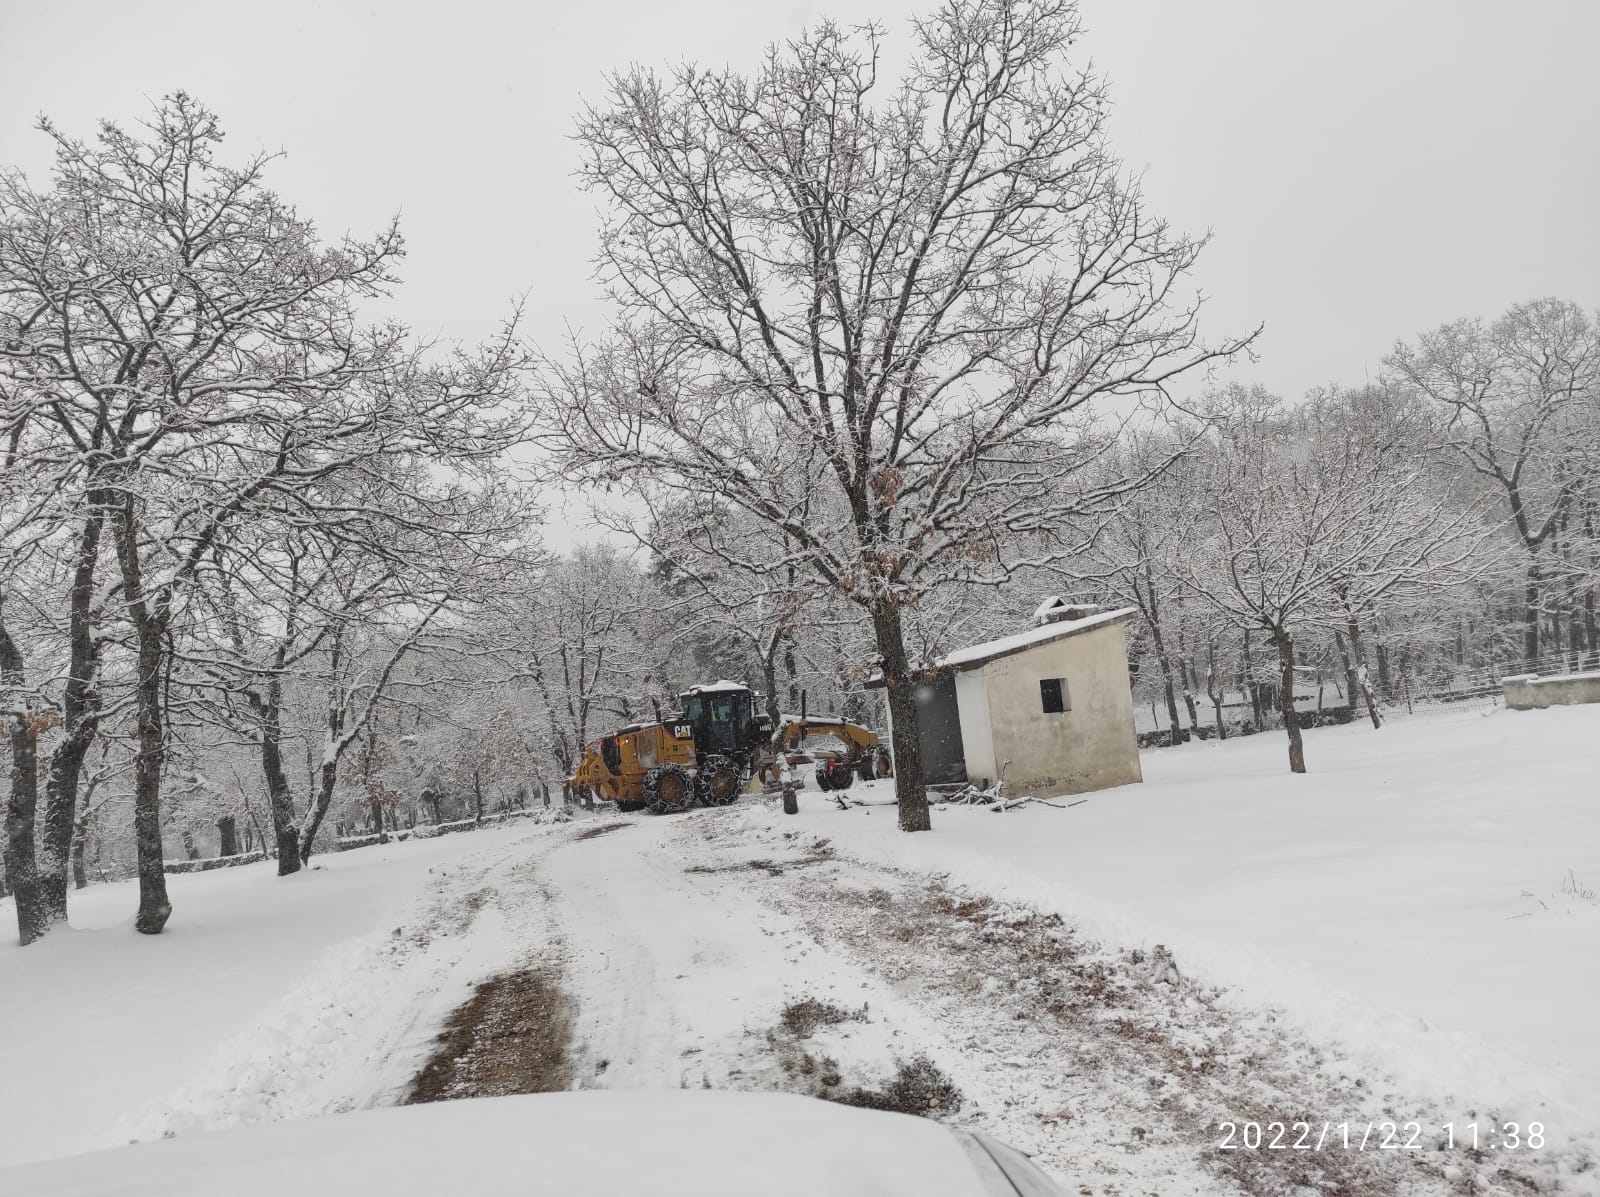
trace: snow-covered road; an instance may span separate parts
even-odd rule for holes
[[[725,1059],[728,1045],[758,1021],[772,1022],[793,957],[793,934],[747,900],[730,893],[725,878],[685,874],[685,861],[669,842],[680,824],[671,819],[639,819],[619,824],[614,832],[571,842],[546,860],[546,875],[557,895],[558,920],[567,941],[567,985],[577,1002],[575,1037],[586,1057],[578,1075],[610,1087],[655,1087],[702,1082],[713,1059]]]
[[[844,857],[834,846],[756,802],[738,808],[626,821],[552,849],[542,864],[565,945],[565,982],[577,1008],[573,1047],[577,1087],[781,1088],[810,1093],[891,1092],[907,1064],[926,1060],[959,1096],[932,1113],[1022,1146],[1081,1193],[1219,1194],[1318,1191],[1444,1193],[1481,1173],[1484,1192],[1526,1184],[1583,1194],[1594,1176],[1575,1175],[1591,1147],[1568,1142],[1542,1157],[1485,1165],[1439,1148],[1436,1132],[1451,1111],[1438,1093],[1406,1091],[1329,1044],[1307,1041],[1270,1010],[1240,1008],[1215,987],[1181,975],[1168,955],[1084,941],[1057,917],[950,885],[925,873]],[[1217,1149],[1221,1121],[1283,1118],[1338,1122],[1397,1117],[1427,1128],[1416,1152],[1225,1153]],[[815,1026],[794,1021],[808,1007],[826,1014]]]

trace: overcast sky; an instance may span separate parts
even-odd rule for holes
[[[1266,323],[1259,362],[1234,371],[1293,397],[1322,382],[1361,382],[1395,340],[1461,315],[1494,315],[1516,300],[1550,294],[1600,306],[1600,87],[1596,74],[1600,3],[1595,0],[1203,0],[1083,0],[1086,52],[1111,78],[1115,106],[1112,140],[1129,167],[1142,172],[1153,209],[1184,230],[1215,233],[1197,274],[1211,301],[1207,327],[1229,333]],[[605,72],[633,61],[751,64],[762,46],[825,14],[849,21],[877,17],[900,38],[908,15],[933,1],[861,0],[830,5],[774,0],[535,3],[312,3],[46,3],[0,0],[0,38],[8,49],[0,83],[0,159],[42,176],[49,150],[31,125],[40,112],[87,136],[100,116],[133,122],[159,94],[185,88],[219,112],[239,155],[258,146],[286,150],[273,183],[327,232],[372,231],[399,211],[410,247],[399,311],[421,329],[469,339],[486,333],[522,291],[537,339],[554,345],[566,320],[593,328],[600,322],[588,265],[596,226],[592,201],[573,186],[570,133],[581,98],[599,96]]]

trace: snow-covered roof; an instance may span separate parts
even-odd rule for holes
[[[682,693],[689,694],[712,693],[718,692],[741,691],[749,689],[745,684],[724,679],[711,683],[698,684],[687,689]]]
[[[958,670],[974,668],[991,660],[1020,652],[1038,645],[1127,619],[1136,612],[1132,607],[1097,613],[1077,620],[1061,620],[1028,629],[1015,634],[955,651],[934,662],[936,667]]]

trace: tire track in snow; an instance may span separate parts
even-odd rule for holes
[[[922,1054],[941,1064],[960,1055],[937,1026],[900,1000],[892,988],[807,934],[791,912],[762,901],[751,880],[818,862],[809,858],[754,862],[718,851],[701,830],[727,815],[713,809],[670,818],[639,818],[630,832],[563,846],[544,862],[568,948],[566,986],[576,1005],[572,1041],[577,1087],[700,1087],[812,1092],[818,1076],[793,1070],[808,1051],[824,1051],[840,1065],[839,1086],[877,1088],[891,1076],[898,1065]],[[863,1013],[796,1043],[778,1030],[786,1004],[808,998]],[[998,1102],[980,1077],[963,1086],[973,1102]]]

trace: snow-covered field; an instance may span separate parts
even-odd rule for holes
[[[1119,944],[1165,943],[1187,967],[1235,990],[1243,1000],[1281,1005],[1318,1035],[1368,1049],[1408,1082],[1437,1091],[1560,1109],[1573,1132],[1600,1124],[1600,796],[1600,706],[1531,711],[1456,712],[1394,721],[1378,732],[1364,723],[1306,732],[1308,774],[1288,774],[1282,735],[1266,735],[1143,753],[1144,784],[1102,792],[1065,811],[1034,804],[1004,813],[955,806],[936,812],[934,834],[907,838],[896,832],[892,810],[867,806],[842,813],[821,794],[806,794],[799,821],[859,858],[948,872],[952,881],[1060,912],[1089,933]],[[887,782],[851,792],[888,796]]]
[[[613,816],[417,841],[329,857],[307,875],[279,881],[269,866],[171,878],[176,914],[161,938],[133,934],[131,886],[102,886],[74,895],[74,930],[27,949],[0,948],[0,1165],[172,1134],[388,1104],[400,1099],[443,1020],[478,980],[513,967],[557,964],[574,1008],[570,1066],[576,1087],[752,1087],[879,1086],[899,1063],[926,1056],[963,1092],[958,1121],[1017,1143],[1089,1192],[1276,1192],[1288,1173],[1231,1171],[1208,1139],[1217,1116],[1293,1116],[1542,1121],[1550,1153],[1515,1178],[1435,1150],[1425,1159],[1339,1163],[1301,1183],[1411,1185],[1597,1193],[1593,1132],[1600,1123],[1600,1037],[1593,1014],[1600,977],[1600,707],[1457,713],[1307,732],[1308,775],[1289,776],[1279,735],[1145,753],[1146,784],[1096,794],[1074,807],[940,808],[931,835],[899,834],[886,783],[852,789],[849,810],[810,790],[793,818],[763,800],[671,818]],[[794,1029],[785,1013],[806,1000],[832,1011],[815,1027]]]

